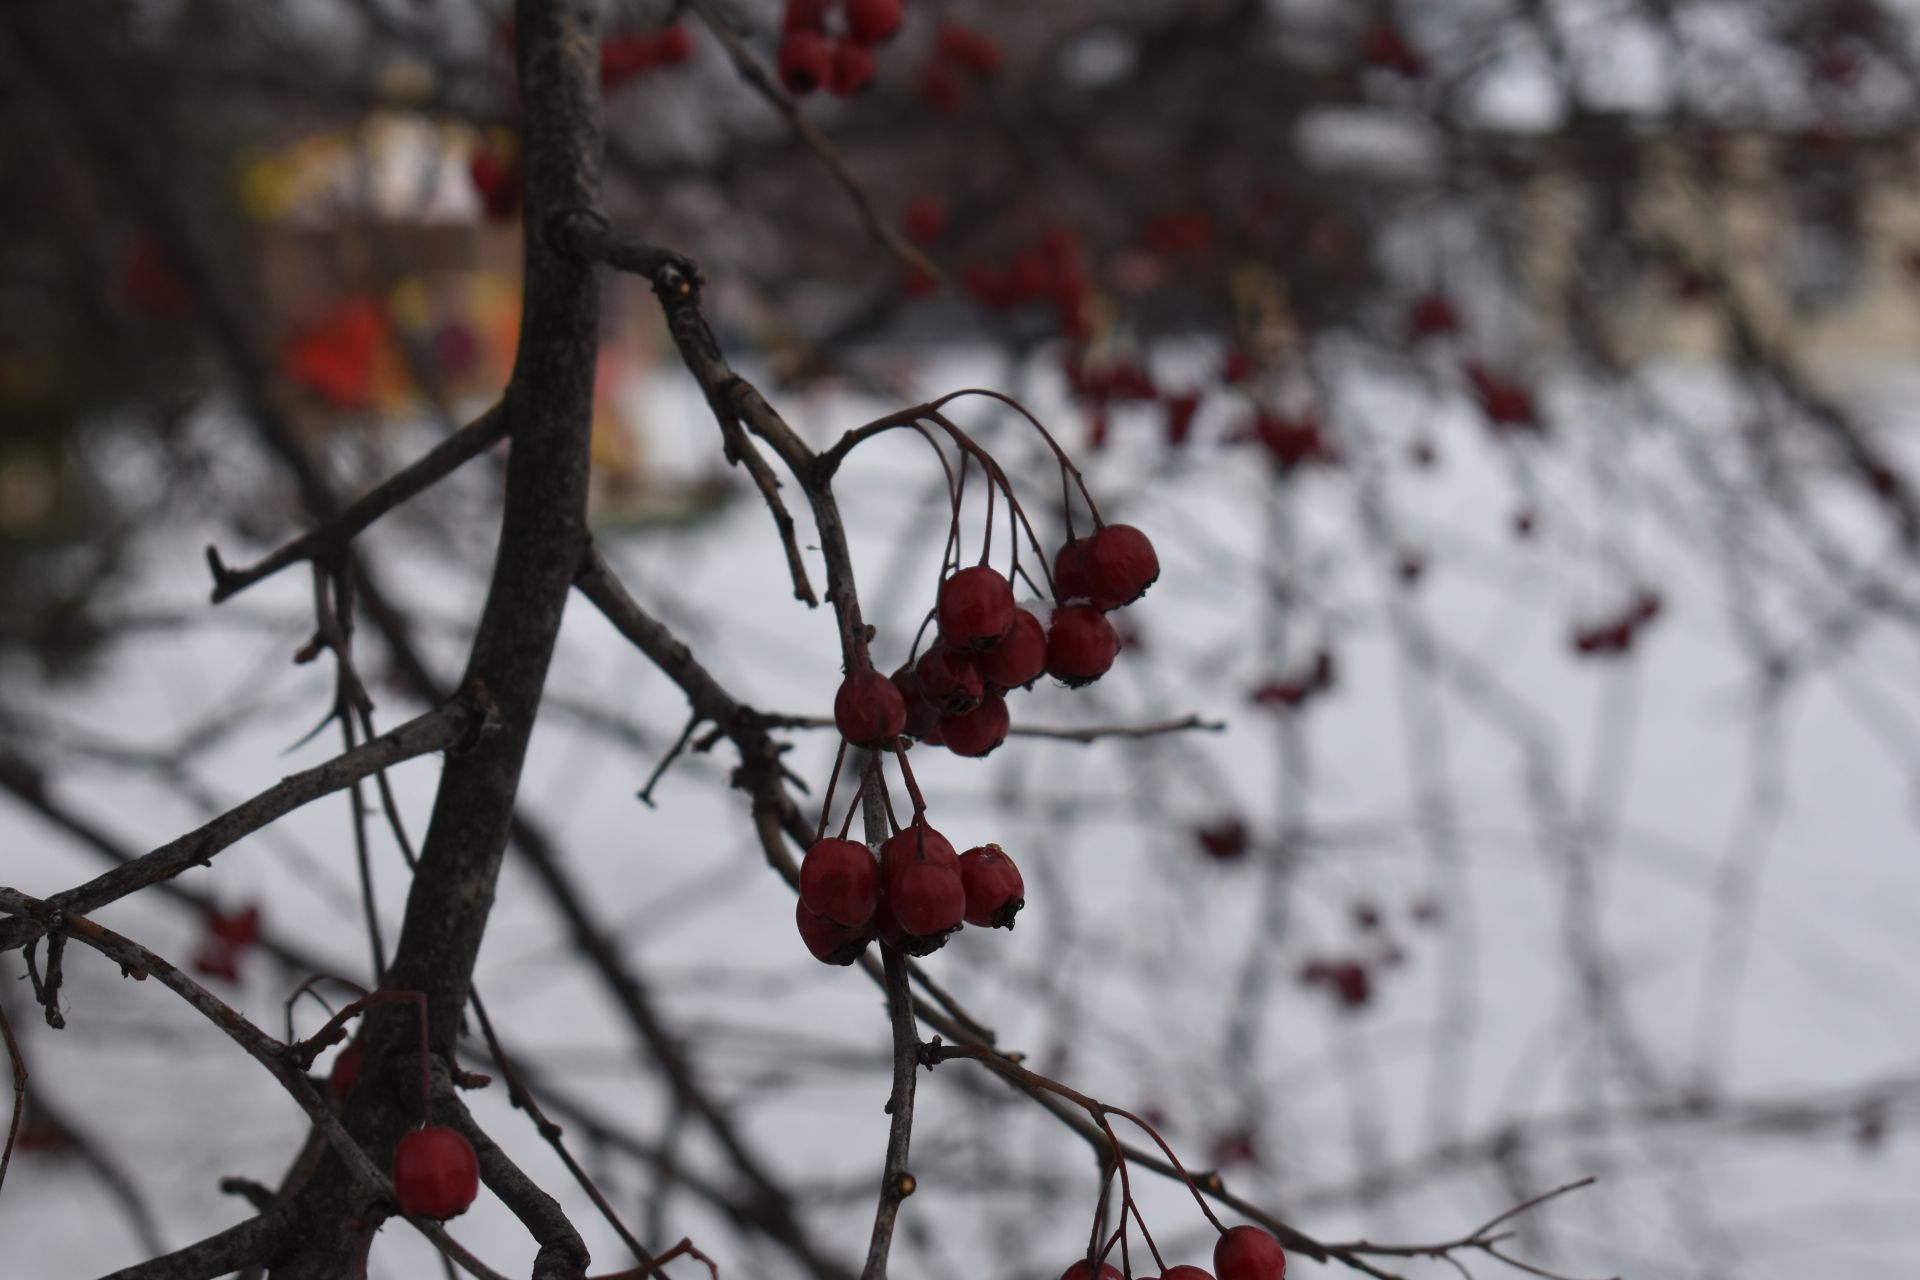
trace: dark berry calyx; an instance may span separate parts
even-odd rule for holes
[[[1015,916],[1024,905],[1024,883],[1016,864],[996,843],[970,849],[960,856],[960,871],[966,898],[965,922],[980,927],[1013,928]]]

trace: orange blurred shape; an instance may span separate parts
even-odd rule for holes
[[[358,295],[335,304],[312,323],[296,331],[282,347],[281,370],[290,379],[317,394],[335,410],[364,409],[372,403],[377,358],[390,341],[391,326],[381,301],[370,295]]]

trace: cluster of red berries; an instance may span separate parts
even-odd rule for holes
[[[249,904],[244,910],[228,915],[216,909],[209,912],[205,919],[205,936],[190,965],[197,974],[228,982],[237,982],[239,978],[239,962],[246,952],[259,942],[261,934],[259,908]]]
[[[1638,633],[1660,616],[1664,609],[1664,599],[1659,593],[1650,589],[1643,589],[1615,615],[1595,623],[1575,626],[1569,638],[1570,646],[1577,655],[1595,657],[1619,656],[1630,652]]]
[[[606,38],[601,46],[600,78],[603,91],[610,93],[637,77],[657,68],[683,65],[691,60],[694,50],[692,38],[685,26],[675,23],[650,32],[640,32]]]
[[[777,63],[780,79],[789,92],[801,97],[822,88],[834,96],[847,99],[867,87],[877,73],[873,49],[896,35],[903,18],[903,0],[787,0]],[[836,9],[839,13],[839,32],[831,35],[828,27]]]
[[[1003,59],[1000,45],[994,38],[978,30],[954,23],[947,23],[940,28],[935,41],[934,56],[923,66],[916,82],[916,93],[936,110],[949,111],[959,108],[967,93],[966,76],[984,78],[994,75]]]
[[[1312,957],[1302,964],[1297,977],[1302,985],[1311,988],[1324,988],[1337,1005],[1353,1012],[1372,1003],[1377,972],[1398,967],[1405,962],[1405,954],[1387,931],[1381,910],[1373,902],[1362,900],[1351,904],[1350,919],[1359,936],[1359,949],[1342,958]],[[1437,900],[1422,896],[1409,910],[1410,918],[1419,925],[1434,926],[1441,917]]]
[[[935,611],[939,636],[918,658],[886,678],[869,668],[848,673],[835,699],[835,719],[842,736],[854,746],[880,747],[903,735],[971,757],[985,756],[1004,742],[1011,724],[1005,694],[1030,686],[1044,673],[1074,688],[1095,682],[1110,669],[1122,642],[1107,614],[1138,599],[1159,576],[1158,558],[1148,537],[1130,525],[1104,524],[1088,537],[1067,542],[1055,557],[1053,583],[1057,601],[1044,622],[1034,609],[1016,604],[1010,582],[985,564],[961,570],[942,581]]]
[[[1214,1273],[1189,1265],[1177,1265],[1165,1270],[1158,1280],[1216,1280],[1257,1280],[1284,1280],[1286,1272],[1286,1255],[1281,1245],[1271,1234],[1257,1227],[1243,1225],[1223,1231],[1213,1251]],[[1085,1260],[1072,1264],[1062,1275],[1061,1280],[1123,1280],[1121,1272],[1111,1264],[1101,1263],[1096,1267]]]
[[[818,839],[802,860],[795,923],[808,950],[825,964],[852,965],[875,938],[909,955],[926,955],[940,948],[964,923],[984,928],[1012,928],[1024,901],[1024,883],[1016,864],[996,843],[960,853],[920,815],[882,844],[877,862],[866,844],[843,838]]]
[[[1299,707],[1312,698],[1333,689],[1337,678],[1335,659],[1330,649],[1322,647],[1315,651],[1303,666],[1290,674],[1269,679],[1258,686],[1249,695],[1249,701],[1255,705],[1271,709],[1290,710]]]

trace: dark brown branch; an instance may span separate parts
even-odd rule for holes
[[[293,540],[251,565],[235,568],[225,565],[216,548],[209,546],[205,554],[215,582],[211,600],[218,604],[277,572],[301,561],[328,559],[338,554],[352,539],[386,513],[419,494],[510,434],[510,417],[498,403],[468,425],[453,433],[415,461],[313,530]]]
[[[289,777],[203,826],[101,876],[49,899],[55,910],[86,913],[208,861],[224,849],[310,801],[331,794],[392,765],[430,752],[447,750],[477,739],[495,721],[483,691],[474,687],[467,696],[421,716],[323,764]],[[23,919],[0,924],[0,951],[20,946],[38,936],[38,929]]]
[[[291,1215],[283,1211],[250,1218],[214,1235],[181,1249],[111,1273],[103,1280],[212,1280],[265,1260],[276,1245]]]

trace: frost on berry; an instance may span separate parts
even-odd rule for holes
[[[1010,727],[1010,717],[1004,698],[998,692],[987,692],[973,709],[958,716],[943,718],[938,725],[941,741],[957,755],[974,758],[985,757],[1005,741]]]
[[[973,657],[973,665],[988,684],[1001,690],[1028,686],[1046,670],[1046,631],[1038,616],[1026,609],[1017,609],[1012,626],[1002,638]]]
[[[843,737],[855,746],[870,747],[897,736],[906,728],[908,714],[906,701],[895,683],[869,667],[853,671],[845,677],[836,695],[834,709],[836,725]]]
[[[975,663],[969,655],[943,641],[938,641],[921,656],[914,669],[921,697],[942,716],[960,715],[977,705],[984,692],[984,681]]]
[[[1219,1280],[1283,1280],[1286,1270],[1286,1255],[1279,1243],[1271,1234],[1257,1227],[1243,1225],[1226,1230],[1214,1246],[1214,1264]]]
[[[1094,599],[1107,609],[1119,607],[1135,601],[1157,580],[1160,570],[1156,552],[1146,535],[1133,526],[1115,524],[1102,527],[1085,543],[1084,564]]]
[[[1119,638],[1112,625],[1098,608],[1091,605],[1068,604],[1054,610],[1047,637],[1047,672],[1073,688],[1094,682],[1110,668],[1119,649]]]
[[[949,645],[964,650],[984,648],[998,641],[1013,626],[1016,610],[1012,590],[1006,578],[992,568],[982,565],[960,570],[941,583],[938,597],[937,614],[941,637]]]
[[[879,869],[866,845],[849,840],[828,838],[819,841],[810,848],[801,863],[799,879],[801,901],[817,915],[842,926],[857,927],[865,925],[872,917],[879,895]]]
[[[875,922],[865,926],[845,926],[819,915],[807,907],[805,901],[796,899],[796,924],[803,942],[814,957],[824,963],[844,966],[854,964],[865,951],[874,934]]]
[[[1024,904],[1024,882],[1016,865],[996,843],[970,849],[960,856],[960,867],[966,902],[965,922],[980,927],[1013,928],[1015,917]]]

